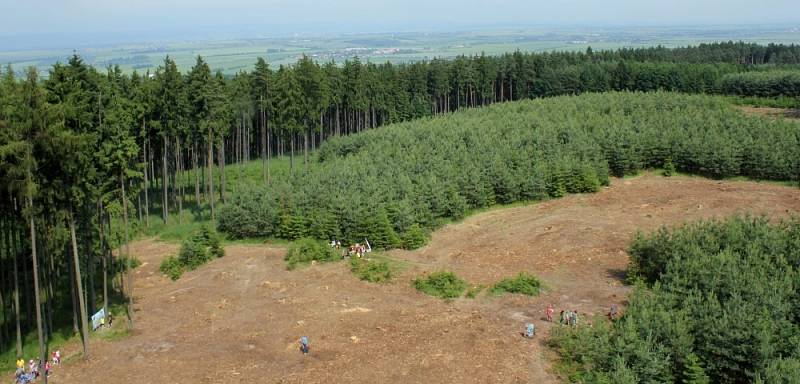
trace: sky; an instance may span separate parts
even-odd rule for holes
[[[797,0],[559,0],[406,0],[392,1],[370,0],[54,0],[0,0],[0,44],[12,42],[40,45],[49,41],[85,39],[96,41],[138,38],[143,39],[265,37],[304,34],[463,30],[475,27],[608,26],[636,26],[707,25],[800,23],[800,5]]]

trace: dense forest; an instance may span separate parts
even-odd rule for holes
[[[309,165],[309,151],[330,139],[392,123],[450,113],[459,109],[547,96],[616,90],[644,91],[667,90],[693,93],[722,92],[721,79],[728,74],[789,68],[800,63],[800,46],[718,43],[678,49],[653,48],[595,52],[514,53],[496,57],[481,55],[400,65],[364,63],[356,59],[340,63],[318,63],[304,56],[293,66],[272,68],[262,59],[251,70],[229,78],[213,72],[202,58],[185,74],[168,57],[155,73],[123,74],[117,66],[99,70],[85,64],[77,55],[52,67],[44,80],[33,67],[20,74],[10,67],[0,70],[0,257],[0,351],[12,348],[21,355],[25,337],[35,330],[41,347],[61,328],[81,332],[88,357],[87,317],[116,297],[133,305],[131,259],[111,255],[112,247],[128,242],[131,221],[150,226],[151,213],[159,213],[162,223],[182,222],[184,210],[206,213],[235,236],[272,235],[294,238],[301,234],[355,238],[368,233],[351,219],[365,216],[385,233],[403,232],[417,224],[432,227],[441,219],[461,216],[471,207],[596,189],[612,175],[672,160],[679,169],[717,176],[741,174],[761,178],[796,179],[797,139],[794,127],[734,116],[712,99],[690,99],[666,94],[554,100],[563,111],[548,116],[540,103],[514,104],[434,122],[428,119],[378,134],[405,144],[385,148],[396,152],[399,169],[380,175],[375,159],[393,160],[373,147],[363,136],[335,140],[320,151],[321,164]],[[260,160],[262,185],[236,195],[236,203],[228,206],[225,165]],[[294,155],[300,155],[310,182],[271,180],[270,159],[289,154],[293,174],[301,174]],[[696,115],[663,112],[683,124],[703,123],[705,131],[667,129],[636,108],[656,111],[685,108]],[[473,168],[454,180],[456,163],[423,151],[429,146],[461,158]],[[601,146],[589,128],[594,118],[622,121],[617,132],[598,130]],[[460,123],[469,116],[476,131],[506,120],[485,133],[434,126]],[[535,152],[535,162],[525,161],[531,152],[476,146],[483,139],[497,146],[513,144]],[[672,133],[677,137],[640,139],[634,123],[655,132]],[[257,213],[236,218],[233,214],[251,199],[262,204]],[[382,206],[378,188],[399,198],[397,206]],[[526,130],[511,144],[491,135]],[[330,170],[360,157],[369,166]],[[561,122],[520,120],[528,110],[531,118],[557,119]],[[414,161],[403,157],[406,151],[430,157]],[[407,173],[393,184],[386,181],[400,169]],[[694,135],[706,135],[712,146],[698,144]],[[668,143],[653,153],[643,143]],[[716,120],[696,116],[702,105]],[[420,203],[408,203],[413,193],[425,193]],[[392,237],[374,240],[383,246],[395,245]],[[727,127],[748,139],[734,141]],[[555,133],[555,138],[530,135],[539,131]],[[241,231],[230,228],[234,217],[243,226]],[[307,203],[322,195],[324,206]],[[668,107],[652,100],[665,97]],[[133,312],[128,310],[128,323],[133,326]],[[278,202],[274,196],[292,197]]]
[[[469,210],[501,203],[559,197],[567,193],[591,192],[608,183],[609,175],[624,176],[649,167],[665,167],[716,178],[736,176],[776,180],[797,180],[800,175],[800,124],[749,117],[735,111],[719,97],[658,92],[646,93],[600,93],[511,103],[457,113],[446,117],[417,120],[362,134],[328,140],[318,151],[318,160],[302,177],[244,188],[231,197],[219,215],[218,228],[236,237],[268,236],[294,239],[308,236],[324,239],[340,239],[355,242],[367,237],[376,247],[394,247],[413,224],[433,229],[445,220],[462,218]]]
[[[572,381],[588,383],[621,383],[795,383],[800,376],[800,316],[798,301],[798,269],[800,265],[800,223],[797,219],[773,225],[765,218],[737,217],[721,222],[703,222],[672,230],[663,229],[647,236],[639,235],[630,246],[631,264],[628,277],[642,282],[630,299],[630,304],[623,316],[611,323],[598,318],[593,327],[557,329],[551,342],[562,356],[562,368]]]
[[[746,96],[771,97],[789,96],[790,97],[800,97],[800,71],[769,71],[767,72],[757,72],[733,73],[723,76],[720,83],[720,91],[727,94]]]

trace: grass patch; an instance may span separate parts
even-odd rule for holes
[[[472,299],[476,298],[478,294],[484,290],[485,286],[481,284],[480,284],[473,286],[468,289],[465,295],[465,297]]]
[[[464,293],[468,286],[464,280],[458,277],[454,273],[447,271],[441,271],[432,273],[425,277],[421,277],[413,280],[413,286],[418,290],[432,296],[444,299],[448,299],[460,297]]]
[[[499,295],[505,293],[511,293],[522,294],[530,296],[538,296],[541,290],[541,282],[536,276],[523,272],[512,278],[507,278],[500,281],[491,288],[490,292],[495,295]]]
[[[372,260],[376,260],[385,261],[393,272],[396,273],[403,271],[409,268],[413,264],[406,260],[402,260],[391,257],[389,257],[386,253],[374,251],[369,254],[369,258]]]
[[[324,262],[336,261],[342,259],[335,250],[330,247],[324,242],[309,238],[303,238],[292,243],[284,259],[287,263],[287,267],[290,271],[294,269],[300,264],[306,264],[313,261]]]
[[[278,246],[287,246],[292,243],[291,241],[283,239],[268,237],[270,238],[264,237],[247,238],[239,239],[231,239],[226,237],[221,241],[225,245],[264,245],[266,244]]]
[[[123,325],[122,328],[113,327],[110,329],[101,330],[93,333],[93,336],[97,338],[109,341],[116,341],[124,339],[128,337],[131,333],[130,329]]]
[[[376,283],[381,283],[388,282],[393,276],[392,270],[387,260],[351,258],[350,265],[351,272],[361,280]]]
[[[130,261],[130,268],[135,269],[142,265],[141,261],[135,257],[129,257],[124,255],[119,257],[118,257],[116,261],[120,267],[123,272],[127,271]]]

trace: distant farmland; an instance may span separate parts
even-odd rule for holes
[[[193,65],[197,55],[202,55],[212,68],[220,69],[224,74],[231,75],[243,70],[250,71],[257,57],[265,57],[273,67],[295,63],[303,53],[321,62],[332,61],[340,62],[355,57],[374,62],[413,62],[435,58],[485,53],[491,55],[519,50],[524,52],[561,51],[582,51],[590,47],[596,50],[661,45],[667,47],[694,45],[705,42],[737,40],[760,43],[795,43],[800,40],[800,29],[787,27],[773,27],[769,29],[740,27],[712,27],[679,29],[655,28],[625,29],[613,28],[498,30],[446,33],[397,33],[304,37],[190,41],[150,44],[126,44],[113,47],[80,49],[76,51],[90,64],[97,67],[118,65],[126,72],[155,70],[167,55],[174,59],[180,70],[185,71]],[[0,65],[10,64],[20,73],[28,66],[37,66],[45,77],[51,65],[58,61],[65,62],[74,51],[71,47],[50,50],[4,51],[0,48]]]

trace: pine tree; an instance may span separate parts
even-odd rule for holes
[[[699,358],[695,353],[691,353],[687,356],[683,374],[683,384],[709,384],[711,381],[702,366]]]

